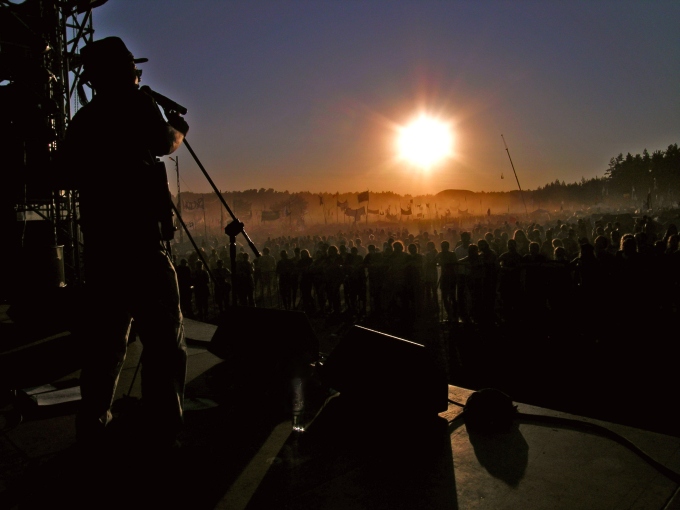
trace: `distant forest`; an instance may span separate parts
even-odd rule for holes
[[[633,155],[629,153],[624,157],[622,153],[611,159],[603,178],[583,179],[578,183],[567,184],[558,180],[532,192],[534,200],[553,203],[568,202],[591,206],[602,202],[619,206],[641,200],[645,202],[651,196],[651,208],[677,206],[680,189],[680,151],[677,144],[672,144],[664,151],[658,150],[651,154],[645,149],[642,154]]]
[[[222,196],[237,218],[260,224],[274,223],[297,226],[355,221],[387,221],[458,218],[462,216],[483,216],[541,211],[547,212],[596,210],[609,211],[644,211],[677,208],[680,197],[680,151],[677,144],[672,144],[665,151],[657,150],[651,154],[645,149],[641,154],[612,157],[604,176],[572,183],[557,180],[533,190],[502,192],[475,192],[464,190],[446,190],[436,194],[416,196],[366,190],[359,190],[350,193],[300,192],[277,191],[265,188],[223,192]],[[199,194],[182,192],[181,197],[182,216],[191,228],[217,228],[231,221],[215,194]]]

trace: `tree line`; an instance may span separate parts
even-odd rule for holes
[[[666,150],[657,150],[650,154],[646,148],[641,154],[629,154],[612,157],[603,176],[572,183],[556,180],[534,190],[524,191],[531,209],[578,209],[594,207],[617,209],[644,209],[677,208],[680,200],[680,150],[677,143],[668,146]],[[282,219],[288,217],[295,222],[304,221],[305,217],[313,216],[317,222],[337,220],[335,208],[337,204],[347,201],[354,206],[358,192],[341,193],[324,192],[316,193],[307,191],[295,193],[262,188],[221,193],[238,217],[258,219],[263,211],[277,211]],[[508,212],[514,206],[519,206],[520,202],[516,190],[508,192],[476,193],[460,190],[467,196],[443,203],[443,194],[421,196],[399,195],[390,191],[371,192],[369,207],[385,209],[391,206],[398,210],[399,205],[417,202],[438,204],[442,216],[449,207],[454,214],[456,208],[466,210],[468,198],[480,214],[490,209],[492,213]],[[182,193],[183,199],[191,200],[192,195],[199,198],[202,194]],[[216,197],[205,202],[206,208],[210,209],[209,202],[217,202]]]

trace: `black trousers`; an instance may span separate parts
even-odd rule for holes
[[[76,417],[76,431],[79,439],[98,434],[112,420],[111,409],[119,377],[125,358],[132,319],[143,347],[141,372],[144,420],[152,437],[161,441],[174,440],[183,423],[183,403],[187,356],[176,274],[169,255],[160,242],[158,247],[139,251],[133,256],[123,260],[108,247],[93,245],[86,244],[85,259],[85,277],[86,313],[83,323],[84,361],[80,379],[82,398],[81,405]]]

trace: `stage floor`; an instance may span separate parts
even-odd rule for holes
[[[121,432],[115,447],[86,452],[74,448],[74,412],[78,402],[38,407],[4,401],[0,424],[0,508],[23,510],[37,508],[169,508],[254,510],[267,509],[572,509],[678,509],[678,483],[616,438],[624,438],[669,469],[680,473],[680,438],[514,402],[523,416],[506,432],[489,435],[469,433],[456,404],[451,403],[446,412],[414,420],[408,406],[383,407],[378,400],[370,412],[359,412],[339,394],[332,396],[319,386],[311,386],[303,418],[305,432],[293,432],[290,414],[275,388],[260,388],[254,393],[231,379],[224,363],[197,341],[190,346],[186,423],[181,449],[164,458],[146,458],[134,445],[134,430]],[[142,345],[132,343],[119,385],[117,403],[133,402],[140,394],[139,377],[134,378]],[[449,400],[464,405],[472,390],[449,385]],[[545,417],[572,418],[576,423],[546,423]],[[588,424],[601,425],[620,436],[605,436]],[[68,382],[78,378],[75,372],[60,380]]]

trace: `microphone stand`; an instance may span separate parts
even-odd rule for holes
[[[236,285],[233,285],[233,279],[236,274],[236,237],[239,233],[243,235],[254,254],[256,258],[261,256],[257,248],[245,231],[243,222],[239,221],[234,214],[195,153],[185,136],[183,142],[199,167],[215,193],[219,198],[222,204],[232,218],[232,222],[225,227],[225,233],[230,237],[230,251],[232,278],[232,298],[234,305],[236,302]],[[181,105],[151,89],[147,85],[139,89],[152,96],[151,97],[167,112],[173,112],[183,116],[187,113],[187,109]],[[175,212],[179,217],[179,213],[175,207]]]
[[[216,186],[193,150],[185,137],[183,142],[216,194],[219,198],[222,204],[233,220],[225,228],[225,234],[229,236],[230,255],[231,261],[232,283],[232,302],[236,304],[236,286],[234,280],[236,273],[236,236],[241,233],[256,257],[262,256],[244,229],[244,223],[238,220],[228,205],[226,201]]]

